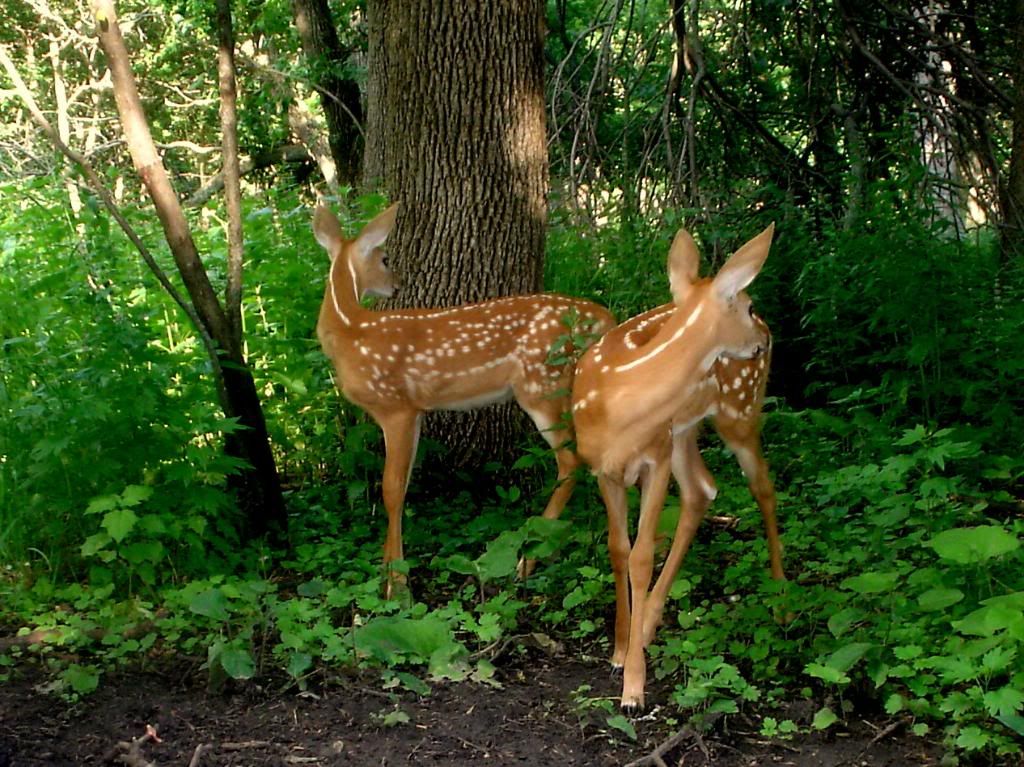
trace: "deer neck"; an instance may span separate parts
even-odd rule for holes
[[[325,291],[321,320],[327,328],[337,332],[349,334],[358,331],[367,315],[372,312],[362,307],[360,302],[362,287],[359,282],[358,273],[350,258],[338,258],[332,263]]]

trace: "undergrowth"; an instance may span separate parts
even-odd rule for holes
[[[111,669],[183,654],[205,665],[213,691],[230,681],[282,674],[298,689],[314,685],[338,669],[375,667],[383,685],[429,694],[430,680],[465,679],[499,685],[495,658],[503,651],[550,640],[581,654],[610,655],[608,616],[614,602],[601,501],[586,475],[560,522],[537,519],[555,463],[534,438],[513,467],[486,466],[483,482],[414,475],[406,515],[406,561],[415,600],[384,600],[379,562],[384,523],[379,487],[382,449],[378,427],[336,395],[312,331],[325,268],[309,233],[309,211],[285,190],[246,212],[252,256],[246,313],[250,352],[288,489],[291,540],[280,551],[240,542],[224,479],[237,468],[221,456],[220,440],[235,424],[215,415],[203,358],[193,336],[101,219],[89,219],[85,258],[56,259],[39,255],[76,249],[77,233],[45,206],[29,206],[0,220],[0,287],[4,294],[0,372],[0,623],[25,639],[0,644],[0,677],[33,663],[48,670],[54,694],[87,696]],[[678,720],[741,712],[759,718],[765,737],[786,737],[803,728],[830,729],[864,712],[889,716],[956,754],[998,760],[1020,752],[1024,728],[1024,573],[1020,404],[1014,392],[1024,358],[1014,341],[1023,320],[1020,278],[1002,270],[983,240],[958,244],[908,218],[895,227],[807,235],[798,210],[787,209],[758,300],[784,359],[811,358],[796,395],[771,401],[763,437],[778,491],[788,582],[769,580],[760,517],[733,459],[709,436],[703,452],[721,488],[711,512],[736,524],[705,524],[671,591],[664,624],[649,651],[650,671],[668,691],[666,715]],[[637,273],[663,275],[666,245],[678,221],[645,231],[554,228],[549,287],[606,301],[621,318],[667,300],[665,280],[636,280]],[[579,689],[580,712],[630,738],[634,726],[609,701]],[[772,707],[798,698],[815,702],[811,722],[779,720]],[[706,235],[707,250],[757,228],[750,216]],[[541,560],[526,583],[514,579],[522,555]],[[218,258],[218,231],[201,229],[201,246]],[[670,532],[679,509],[670,498],[661,527]],[[969,279],[949,266],[972,258]],[[915,252],[919,271],[904,266],[907,252]]]

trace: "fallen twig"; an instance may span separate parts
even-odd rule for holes
[[[869,746],[873,746],[879,741],[889,735],[905,723],[904,719],[898,719],[880,730],[872,739],[869,744]]]
[[[666,754],[682,742],[689,739],[695,739],[706,757],[710,755],[699,733],[691,727],[686,726],[656,747],[653,751],[637,760],[629,763],[624,767],[647,767],[651,765],[658,767],[667,767],[666,763],[663,758]]]
[[[215,748],[210,744],[201,744],[197,746],[189,763],[189,767],[199,767],[202,756]]]
[[[231,751],[245,750],[251,748],[260,748],[267,747],[272,745],[271,741],[253,740],[252,741],[234,742],[229,741],[221,743],[219,747],[224,750]]]
[[[692,739],[709,763],[712,758],[700,731],[689,726],[684,727],[659,745],[647,755],[624,766],[627,767],[647,767],[652,764],[656,767],[668,767],[663,757],[682,742]],[[707,717],[702,724],[702,729],[709,730],[722,715],[718,712]]]

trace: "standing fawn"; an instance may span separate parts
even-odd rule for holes
[[[573,373],[573,362],[553,366],[546,362],[551,346],[569,330],[562,321],[565,316],[576,316],[580,325],[597,338],[615,324],[609,311],[591,302],[553,294],[508,297],[454,308],[374,311],[362,307],[359,300],[368,295],[390,297],[395,291],[395,279],[380,248],[394,225],[398,205],[393,205],[368,223],[355,240],[344,239],[337,218],[321,204],[314,213],[313,228],[317,240],[328,252],[331,263],[317,326],[319,340],[335,371],[337,385],[348,400],[368,412],[383,430],[386,454],[383,478],[383,499],[389,520],[384,551],[388,595],[404,584],[404,577],[388,565],[403,558],[401,523],[404,500],[417,445],[422,414],[429,410],[463,410],[515,398],[556,452],[559,479],[543,513],[546,518],[558,517],[573,491],[578,458],[569,446],[572,434],[566,418]]]
[[[772,577],[784,578],[775,515],[775,495],[761,451],[759,423],[770,353],[770,334],[766,324],[757,316],[744,289],[756,277],[768,255],[774,227],[770,227],[735,253],[713,279],[699,279],[699,255],[690,234],[680,230],[669,253],[669,273],[674,303],[638,316],[610,331],[584,354],[577,366],[572,397],[573,414],[579,455],[596,473],[608,516],[608,543],[616,590],[615,640],[612,664],[623,669],[622,707],[630,712],[644,708],[645,665],[644,652],[659,624],[669,588],[717,488],[698,451],[697,438],[701,420],[711,415],[720,434],[736,455],[762,512],[769,546]],[[671,474],[679,483],[682,508],[670,550],[654,588],[649,591],[653,573],[655,534]],[[641,482],[641,506],[635,542],[629,545],[626,488]]]

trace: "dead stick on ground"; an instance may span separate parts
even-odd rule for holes
[[[710,762],[710,753],[700,732],[692,727],[686,726],[658,746],[649,754],[624,766],[627,767],[647,767],[652,764],[656,767],[667,767],[663,757],[674,748],[687,739],[692,739],[700,749],[706,759]],[[704,729],[710,729],[722,714],[717,712],[704,720],[703,725]]]
[[[655,750],[643,757],[627,764],[626,767],[646,767],[653,764],[657,767],[667,767],[663,759],[664,755],[683,741],[697,736],[696,731],[689,727],[685,727],[655,748]]]
[[[251,740],[253,741],[235,742],[225,742],[221,743],[220,748],[224,750],[233,751],[242,750],[252,748],[261,748],[273,745],[270,741]]]
[[[870,742],[869,745],[875,745],[876,743],[889,735],[902,725],[906,723],[905,720],[900,719],[893,722],[888,725],[875,735]]]
[[[189,767],[198,767],[203,756],[214,748],[211,744],[201,744],[197,746],[189,763]]]

